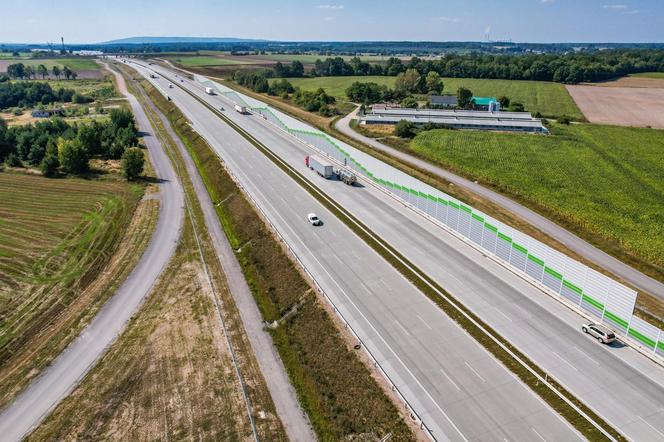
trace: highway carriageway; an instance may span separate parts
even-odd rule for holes
[[[314,151],[260,117],[237,114],[232,109],[232,104],[220,96],[207,96],[200,85],[187,81],[185,85],[199,97],[217,108],[224,106],[230,110],[224,114],[267,146],[345,208],[425,273],[436,281],[533,361],[560,381],[564,386],[626,436],[638,440],[664,440],[664,369],[627,347],[611,347],[601,346],[580,332],[582,318],[522,279],[486,257],[446,231],[368,183],[362,188],[350,188],[339,182],[324,180],[306,169],[302,158]],[[440,337],[430,341],[426,337],[433,323],[424,320],[421,314],[404,309],[393,313],[405,332],[434,345]],[[203,107],[185,94],[177,93],[176,103],[182,107]],[[440,350],[444,356],[446,350],[428,348],[422,357],[413,361],[425,367],[431,363],[423,361]],[[208,122],[199,118],[200,110],[191,118],[197,128]],[[451,376],[470,369],[457,366]],[[380,314],[384,307],[379,306],[372,312]],[[464,344],[458,343],[453,347],[457,351]],[[225,126],[219,119],[216,126]],[[207,119],[214,119],[210,111]]]

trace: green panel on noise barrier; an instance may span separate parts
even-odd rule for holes
[[[490,224],[485,222],[483,226],[490,230],[494,232],[495,233],[497,233],[498,230],[497,227],[494,226]]]
[[[525,254],[527,254],[528,251],[527,250],[525,247],[523,247],[516,243],[512,243],[513,248],[514,248],[519,251]]]
[[[583,300],[599,309],[599,310],[603,310],[604,309],[604,305],[598,301],[591,297],[583,293],[582,298]],[[609,311],[605,312],[606,316],[611,318],[612,319],[610,315],[611,315]]]
[[[528,254],[527,258],[539,265],[544,266],[544,261],[531,254]]]
[[[504,234],[499,232],[498,235],[499,238],[509,243],[513,242],[512,241],[512,239]]]
[[[460,205],[460,208],[466,212],[468,213],[472,213],[472,209],[469,208],[463,205]]]
[[[664,341],[659,341],[657,345],[658,348],[664,351]]]
[[[454,201],[449,201],[449,205],[454,208],[459,209],[459,205],[453,202]]]
[[[545,267],[545,272],[546,272],[557,279],[562,280],[562,275],[549,267]]]
[[[480,222],[483,222],[484,220],[485,219],[480,216],[476,214],[472,214],[472,218]]]
[[[429,194],[427,194],[427,198],[430,200],[435,201],[438,199],[434,196]]]
[[[604,313],[605,317],[609,318],[610,319],[616,323],[621,325],[626,328],[629,326],[628,322],[619,317],[613,313],[607,310]],[[598,305],[602,306],[597,308],[604,308],[601,304],[596,301]],[[586,295],[584,295],[585,299]]]
[[[573,291],[580,295],[584,294],[583,293],[581,289],[573,284],[567,280],[563,280],[563,285]]]
[[[448,205],[448,201],[446,199],[442,198],[437,198],[438,203],[445,204],[443,205]]]
[[[642,342],[647,345],[651,347],[655,347],[656,344],[655,341],[650,338],[631,328],[629,330],[629,334]]]

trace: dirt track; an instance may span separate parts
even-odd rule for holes
[[[571,85],[567,86],[568,91],[587,119],[592,123],[596,123],[643,127],[664,128],[664,109],[661,104],[664,100],[664,85],[655,79],[660,87],[645,87],[641,86],[621,87],[606,83],[602,85]],[[641,79],[627,79],[631,80],[643,80]]]

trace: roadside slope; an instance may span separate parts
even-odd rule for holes
[[[124,80],[117,72],[112,71],[117,80],[118,87],[129,101],[139,128],[142,132],[157,176],[161,181],[159,185],[161,206],[156,228],[150,243],[132,273],[79,336],[43,373],[22,392],[12,404],[5,408],[0,416],[0,432],[5,440],[19,440],[43,420],[62,399],[69,394],[107,349],[142,303],[175,251],[176,244],[181,232],[184,214],[183,205],[183,191],[170,162],[157,139],[152,135],[148,119],[135,97],[128,93]]]

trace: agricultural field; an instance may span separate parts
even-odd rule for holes
[[[664,79],[664,72],[646,72],[642,73],[630,74],[629,77],[646,78],[660,79]]]
[[[177,57],[168,57],[172,61],[178,63],[185,67],[214,66],[234,65],[247,64],[251,64],[249,58],[246,63],[241,62],[243,61],[213,56],[179,56]]]
[[[73,57],[71,58],[55,58],[15,59],[7,59],[1,60],[0,67],[0,71],[4,72],[9,64],[18,63],[22,63],[27,66],[31,66],[36,67],[43,63],[49,70],[54,66],[58,66],[61,70],[65,65],[74,71],[99,70],[100,66],[95,62],[93,58],[83,58]]]
[[[254,58],[275,61],[279,61],[283,63],[289,63],[292,61],[299,61],[305,64],[313,64],[318,60],[324,60],[327,58],[331,58],[340,57],[347,61],[351,60],[355,56],[345,55],[333,55],[335,54],[328,55],[322,54],[318,55],[310,54],[268,54],[264,55],[258,55]],[[359,55],[359,58],[363,61],[375,63],[376,62],[385,61],[389,60],[389,56],[375,55]]]
[[[127,269],[151,232],[150,224],[156,213],[156,206],[139,203],[145,187],[113,179],[87,179],[72,178],[50,179],[35,175],[1,172],[0,178],[0,293],[0,405],[4,404],[13,393],[16,386],[26,382],[57,352],[52,350],[60,347],[73,337],[91,308],[106,299],[115,278]],[[134,218],[135,212],[144,215]]]
[[[410,149],[418,155],[468,176],[486,183],[581,233],[603,248],[623,252],[661,273],[664,268],[664,157],[661,153],[664,149],[664,133],[658,130],[582,124],[552,125],[552,136],[464,131],[437,130],[420,133],[410,144]]]
[[[583,115],[563,85],[558,83],[546,82],[509,80],[443,78],[444,93],[454,94],[458,88],[462,86],[471,89],[476,96],[499,96],[504,95],[515,101],[522,102],[527,110],[534,113],[539,112],[546,116],[556,117],[554,116],[566,115],[579,120],[584,119]],[[341,77],[293,78],[289,80],[294,86],[298,86],[306,90],[313,90],[323,87],[327,93],[341,99],[346,99],[345,91],[354,81],[373,82],[391,87],[394,85],[395,77],[377,76],[351,76]]]

